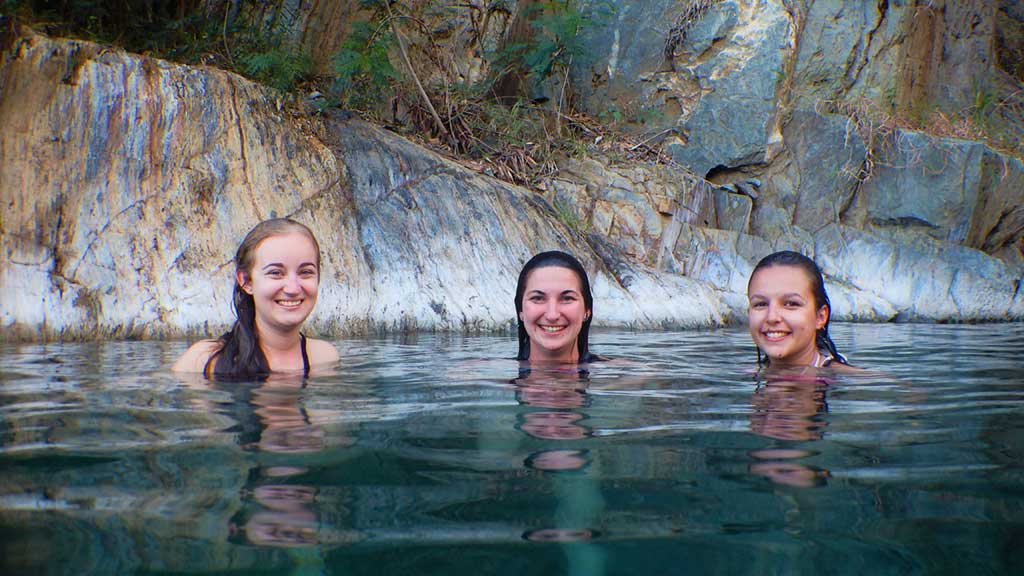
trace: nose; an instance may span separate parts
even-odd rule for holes
[[[768,307],[767,322],[775,322],[779,321],[781,317],[779,313],[780,311],[779,307],[773,303],[769,303]]]
[[[558,307],[558,302],[552,299],[547,305],[545,311],[545,319],[555,319],[559,316]]]
[[[299,280],[296,274],[289,274],[284,289],[287,294],[295,294],[299,293],[301,289]]]

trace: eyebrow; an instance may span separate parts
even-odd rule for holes
[[[782,295],[782,298],[793,298],[795,297],[804,300],[808,299],[799,293],[791,292]],[[752,300],[755,299],[770,299],[770,297],[759,293],[749,294],[748,298]]]
[[[261,270],[266,270],[273,267],[285,267],[284,263],[278,262],[271,262],[262,267]],[[316,262],[302,262],[297,268],[303,268],[307,266],[312,266],[316,267]]]
[[[567,289],[559,292],[560,295],[569,294],[579,294],[579,291],[572,289]],[[539,289],[533,289],[526,293],[529,294],[538,294],[545,295],[548,293]]]

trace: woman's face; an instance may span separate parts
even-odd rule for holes
[[[817,352],[816,333],[828,320],[829,310],[827,306],[816,308],[810,279],[804,270],[795,266],[777,265],[757,270],[750,281],[748,291],[749,306],[748,311],[749,330],[756,345],[770,357],[772,366],[807,366],[813,364]]]
[[[319,271],[316,248],[309,237],[299,231],[270,237],[262,241],[255,249],[252,268],[248,273],[238,272],[237,280],[242,289],[254,297],[257,327],[262,330],[273,330],[285,332],[297,330],[313,310],[318,296]]]
[[[524,291],[520,316],[530,341],[530,361],[540,361],[573,363],[578,362],[577,340],[584,322],[590,315],[583,298],[581,280],[573,270],[558,266],[546,266],[534,270],[529,274]]]

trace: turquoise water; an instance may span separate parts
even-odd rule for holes
[[[357,574],[962,574],[1022,574],[1024,566],[1024,324],[997,325],[838,325],[833,330],[841,351],[876,372],[827,381],[755,382],[753,349],[743,329],[666,333],[597,332],[592,337],[594,351],[623,360],[596,365],[588,377],[563,373],[519,374],[511,338],[429,335],[337,342],[345,363],[337,373],[308,380],[283,378],[261,384],[211,385],[165,372],[186,342],[0,345],[0,574],[171,574],[202,573]]]

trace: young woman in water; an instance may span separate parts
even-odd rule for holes
[[[299,330],[315,306],[320,278],[320,251],[316,239],[307,227],[291,219],[278,218],[261,222],[246,235],[235,256],[235,281],[233,301],[237,319],[232,329],[216,340],[203,340],[192,345],[172,367],[175,371],[204,373],[208,377],[244,378],[265,376],[272,372],[288,372],[309,374],[311,367],[326,365],[339,360],[337,349],[329,342],[306,338]]]
[[[589,351],[588,340],[593,308],[593,299],[586,271],[577,259],[566,253],[558,251],[538,253],[525,264],[518,278],[515,298],[518,326],[519,351],[516,359],[533,364],[580,364],[602,359]]]
[[[748,284],[748,316],[750,333],[758,350],[758,364],[762,366],[762,352],[765,356],[764,364],[776,368],[812,367],[819,368],[828,366],[843,369],[850,368],[845,357],[839,353],[829,334],[830,304],[824,285],[821,270],[813,260],[797,252],[781,251],[766,256],[755,266]]]

